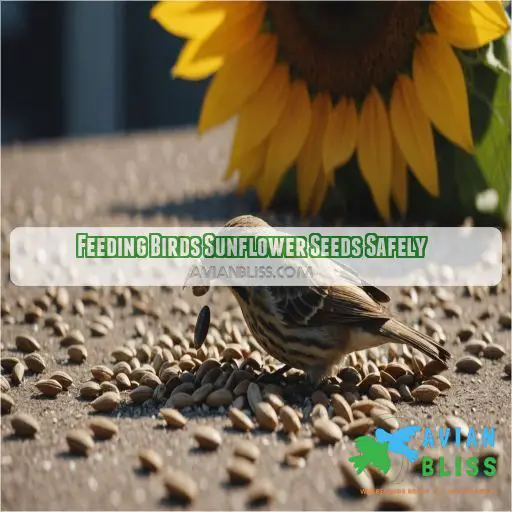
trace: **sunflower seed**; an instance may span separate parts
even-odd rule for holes
[[[344,368],[340,371],[339,376],[342,380],[343,382],[355,384],[359,384],[360,381],[361,383],[361,377],[360,373],[353,367],[349,366]]]
[[[251,419],[242,411],[238,409],[234,408],[230,408],[228,412],[232,425],[234,429],[246,432],[253,430],[255,426]]]
[[[25,335],[20,335],[16,336],[15,341],[17,349],[21,351],[26,353],[30,353],[41,350],[41,347],[38,341],[32,336],[24,334]]]
[[[477,373],[482,367],[482,362],[477,358],[473,356],[464,356],[456,362],[456,369],[460,372],[464,373],[473,374]]]
[[[369,418],[359,418],[361,419],[356,419],[347,425],[346,427],[342,428],[342,433],[346,435],[351,438],[354,438],[359,436],[364,435],[374,426],[374,421]]]
[[[147,372],[140,381],[140,384],[152,388],[153,390],[159,385],[162,383],[158,376],[150,372]]]
[[[509,362],[510,363],[506,363],[504,367],[504,371],[506,375],[511,376],[511,363]]]
[[[233,401],[233,394],[229,390],[225,389],[217,389],[208,395],[206,400],[206,404],[212,407],[229,406]]]
[[[393,416],[391,412],[387,409],[377,407],[371,410],[370,415],[374,422],[376,426],[381,428],[389,432],[399,429],[399,423],[397,419]]]
[[[14,432],[17,436],[26,438],[33,437],[41,430],[37,421],[33,416],[24,413],[20,413],[11,418],[11,424],[13,428]]]
[[[407,402],[411,402],[414,401],[414,397],[408,385],[402,384],[403,385],[399,385],[399,392],[402,399]]]
[[[377,405],[375,401],[371,400],[364,399],[354,402],[351,406],[352,412],[359,410],[366,414],[368,414],[372,408],[376,407]]]
[[[276,494],[276,489],[273,483],[268,479],[262,479],[254,482],[250,487],[248,493],[248,501],[251,505],[256,506],[264,504],[269,502],[273,500]]]
[[[84,335],[78,330],[74,329],[68,333],[61,339],[60,343],[62,347],[67,347],[79,345],[84,345],[85,341]]]
[[[438,396],[440,392],[438,388],[434,386],[423,384],[414,389],[411,393],[414,398],[417,402],[428,403],[432,403]]]
[[[427,384],[432,385],[436,387],[441,391],[445,391],[451,388],[451,384],[449,380],[445,377],[440,375],[434,375],[429,379],[423,382],[423,384]]]
[[[483,353],[483,357],[494,360],[499,359],[505,355],[506,351],[500,345],[494,344],[489,344],[484,348]]]
[[[199,447],[205,450],[216,450],[222,443],[222,438],[219,432],[215,428],[208,426],[201,426],[196,429],[194,433],[194,437],[198,443]]]
[[[142,403],[152,398],[153,396],[153,388],[144,385],[140,385],[136,388],[130,392],[130,399],[135,403]]]
[[[285,459],[289,456],[298,457],[306,457],[314,447],[314,444],[312,440],[308,438],[303,438],[292,442],[291,444],[287,446],[284,453]]]
[[[327,418],[320,418],[314,421],[313,426],[316,436],[324,443],[329,444],[333,444],[341,440],[342,436],[342,432],[338,425],[331,421]]]
[[[11,378],[12,383],[17,386],[20,385],[23,380],[25,371],[25,366],[20,362],[15,365],[12,371]]]
[[[38,353],[32,353],[26,356],[25,356],[24,360],[26,367],[34,373],[42,373],[46,369],[46,365],[44,360],[42,356]]]
[[[80,396],[84,397],[85,398],[95,398],[100,395],[101,391],[101,389],[100,385],[96,382],[92,381],[87,382],[81,386],[80,391]]]
[[[440,361],[434,360],[432,360],[427,363],[423,369],[423,375],[426,379],[427,378],[440,373],[446,370],[448,366],[444,363]]]
[[[113,371],[109,368],[103,365],[96,365],[91,368],[91,372],[93,376],[97,381],[101,382],[106,381],[110,381],[113,377],[114,376]]]
[[[53,379],[45,379],[38,381],[35,385],[42,394],[49,397],[54,397],[58,395],[63,389],[61,384],[57,381]]]
[[[387,400],[391,400],[391,397],[385,387],[379,384],[375,384],[370,387],[369,392],[369,397],[372,399],[382,398]]]
[[[460,305],[453,303],[445,303],[443,307],[443,311],[446,317],[449,318],[460,318],[462,315],[462,308]]]
[[[2,392],[0,396],[1,402],[1,413],[2,415],[6,414],[10,414],[15,405],[15,402],[13,398],[9,395],[4,392]]]
[[[169,470],[164,478],[164,483],[170,498],[177,499],[189,503],[195,499],[198,493],[198,488],[196,482],[190,477],[182,472],[174,470]]]
[[[283,425],[285,432],[290,433],[296,433],[302,428],[301,422],[296,412],[292,407],[286,405],[279,410],[279,416]]]
[[[151,449],[141,449],[138,455],[141,465],[143,469],[152,472],[156,472],[160,471],[163,466],[163,461],[158,453]]]
[[[3,369],[7,372],[12,372],[12,371],[16,364],[17,364],[21,361],[19,359],[13,356],[6,356],[1,359],[1,365]]]
[[[66,435],[66,439],[70,452],[80,455],[87,456],[89,452],[94,446],[94,441],[90,435],[86,430],[80,429],[76,429],[71,431]]]
[[[66,390],[73,384],[73,380],[69,374],[63,371],[59,370],[54,372],[50,375],[50,379],[56,380],[61,385],[64,390]]]
[[[178,410],[170,408],[165,408],[160,410],[160,414],[164,419],[167,425],[173,428],[181,428],[185,426],[187,422],[187,420]]]
[[[498,319],[498,322],[500,326],[506,329],[511,329],[512,321],[512,317],[510,312],[506,312],[508,313],[501,313]]]
[[[195,402],[190,394],[180,392],[171,396],[167,401],[165,405],[166,408],[171,408],[182,409],[189,406],[194,405]]]
[[[374,489],[373,481],[368,473],[364,471],[358,474],[353,465],[347,460],[342,460],[340,464],[340,469],[346,484],[347,488],[353,493],[361,494],[361,490],[366,489]]]
[[[278,424],[278,420],[277,415],[275,411],[269,403],[265,402],[261,402],[257,404],[254,412],[260,427],[266,430],[273,431],[277,428]]]
[[[6,392],[10,390],[10,385],[6,378],[2,375],[0,375],[0,390],[2,393]]]
[[[118,427],[115,423],[108,419],[103,417],[98,417],[93,419],[89,423],[89,427],[93,433],[96,438],[102,440],[106,440],[111,438],[118,433]]]
[[[384,399],[380,398],[376,398],[378,399],[375,399],[375,403],[381,408],[387,409],[394,414],[398,413],[396,406],[392,403],[394,402]]]
[[[102,394],[109,392],[119,393],[119,390],[115,384],[109,381],[105,381],[100,384],[100,386]]]
[[[201,309],[196,322],[194,334],[194,342],[196,347],[201,347],[205,340],[208,333],[210,322],[210,308],[205,305]]]
[[[227,466],[227,470],[231,483],[236,484],[247,484],[251,482],[256,475],[256,468],[251,462],[246,459],[238,457],[235,457],[229,461]]]
[[[25,313],[25,322],[29,324],[34,324],[38,322],[42,316],[43,315],[43,311],[40,307],[36,306],[32,306],[28,308],[28,309]]]
[[[67,351],[68,357],[70,362],[76,364],[80,364],[84,362],[88,357],[88,353],[86,347],[81,345],[75,345],[69,347]]]
[[[234,454],[236,457],[240,457],[248,460],[254,462],[258,460],[260,456],[260,451],[258,447],[252,442],[248,440],[241,440],[236,442],[234,449]]]
[[[105,412],[105,413],[114,411],[119,406],[120,400],[120,394],[113,392],[106,392],[94,400],[90,405],[98,412]]]
[[[108,334],[109,330],[104,324],[97,322],[93,322],[89,327],[89,328],[91,332],[92,336],[101,337],[105,336]]]
[[[259,403],[263,401],[259,387],[256,383],[252,382],[248,385],[247,393],[247,397],[251,410],[256,414],[256,409]]]
[[[467,343],[464,348],[467,352],[475,356],[477,356],[481,354],[487,345],[483,340],[472,340]]]
[[[462,419],[454,415],[450,415],[445,418],[445,422],[448,427],[453,430],[458,428],[460,430],[460,434],[463,439],[467,438],[469,433],[469,427],[466,422]]]

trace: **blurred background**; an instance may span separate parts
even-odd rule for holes
[[[150,20],[149,13],[154,2],[144,1],[115,2],[89,1],[73,2],[1,1],[2,84],[1,99],[2,103],[1,122],[2,144],[24,141],[163,128],[196,123],[206,82],[188,82],[181,80],[171,80],[169,72],[182,45],[182,41],[169,35],[154,21]]]

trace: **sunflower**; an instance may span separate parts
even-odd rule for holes
[[[237,115],[238,121],[226,177],[238,172],[240,192],[254,186],[264,209],[269,206],[284,175],[294,166],[296,170],[299,208],[302,214],[319,212],[328,188],[334,184],[334,173],[355,156],[362,176],[381,215],[389,221],[391,197],[402,215],[406,212],[408,167],[430,195],[439,196],[438,172],[434,136],[434,128],[450,142],[471,153],[473,144],[465,76],[459,57],[467,50],[476,50],[505,35],[509,28],[508,18],[501,1],[273,2],[269,1],[221,2],[210,1],[161,2],[152,7],[151,16],[167,31],[187,40],[172,70],[172,76],[188,80],[200,80],[212,75],[201,110],[198,129],[201,134]]]

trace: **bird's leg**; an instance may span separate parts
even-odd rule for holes
[[[262,374],[257,378],[257,382],[272,383],[278,383],[286,372],[290,370],[291,366],[285,364],[278,369],[270,373],[266,372]]]

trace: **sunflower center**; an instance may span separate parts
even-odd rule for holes
[[[407,68],[410,62],[422,16],[422,2],[398,1],[358,1],[268,2],[269,21],[278,37],[281,58],[290,64],[296,75],[304,79],[313,90],[328,92],[336,97],[343,96],[364,97],[373,85],[382,90],[391,86],[398,72]]]

